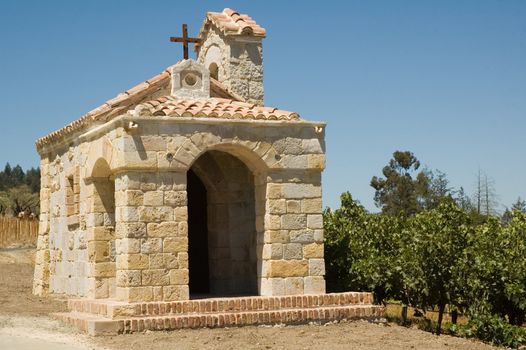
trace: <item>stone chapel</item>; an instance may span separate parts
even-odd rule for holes
[[[207,13],[195,44],[196,60],[184,59],[148,80],[124,92],[57,131],[37,140],[36,145],[41,158],[41,212],[33,291],[39,295],[63,295],[69,297],[70,312],[58,316],[91,334],[109,334],[154,329],[270,323],[378,316],[383,310],[373,305],[370,293],[325,294],[321,175],[325,165],[325,123],[305,121],[296,113],[264,106],[262,42],[267,32],[250,17],[230,9]]]

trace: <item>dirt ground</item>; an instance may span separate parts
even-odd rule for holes
[[[185,330],[169,332],[149,332],[138,334],[91,338],[80,334],[75,330],[47,317],[50,312],[56,312],[65,310],[65,300],[35,297],[31,293],[31,285],[33,269],[33,251],[28,249],[0,249],[0,349],[55,349],[59,350],[124,349],[128,350],[139,349],[218,349],[349,349],[394,350],[410,349],[435,350],[453,349],[466,350],[487,350],[496,348],[479,342],[447,336],[437,336],[415,329],[411,329],[392,324],[375,324],[363,321],[345,322],[323,325],[246,327],[242,328]]]

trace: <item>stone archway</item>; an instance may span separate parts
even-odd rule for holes
[[[91,177],[87,179],[88,189],[87,201],[88,205],[86,209],[88,214],[87,222],[88,236],[88,256],[91,267],[90,272],[90,293],[93,298],[110,298],[115,297],[116,276],[115,255],[115,184],[112,178],[110,168],[108,162],[104,159],[100,158],[94,164],[91,170]]]
[[[255,176],[242,161],[228,153],[213,150],[206,152],[197,159],[188,172],[187,180],[189,230],[189,248],[190,292],[218,295],[258,295],[256,209]]]

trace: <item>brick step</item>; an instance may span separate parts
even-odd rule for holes
[[[128,303],[105,299],[97,300],[86,300],[80,299],[68,301],[68,309],[74,312],[89,313],[115,319],[121,319],[135,317],[173,315],[183,315],[189,313],[211,314],[225,312],[270,311],[276,311],[293,308],[312,308],[336,306],[361,305],[373,304],[373,297],[371,293],[357,292],[347,292],[316,295],[284,296],[263,297],[261,296],[245,297],[215,298],[167,302]]]
[[[76,327],[82,331],[91,335],[112,335],[126,333],[140,332],[146,330],[170,330],[188,328],[204,328],[229,327],[249,325],[298,324],[313,322],[326,322],[345,319],[371,319],[383,316],[384,311],[383,307],[369,304],[362,305],[350,305],[326,307],[321,306],[305,308],[286,308],[279,310],[235,311],[227,311],[216,313],[191,313],[175,315],[151,316],[145,316],[120,319],[112,319],[87,313],[77,312],[54,314],[55,317]]]

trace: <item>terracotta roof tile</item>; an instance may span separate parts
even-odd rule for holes
[[[37,149],[50,142],[55,141],[69,134],[83,129],[98,122],[103,122],[107,121],[107,116],[111,117],[112,112],[116,112],[123,109],[127,104],[133,103],[131,97],[142,96],[157,90],[161,86],[169,82],[171,66],[161,73],[146,81],[120,94],[82,116],[78,119],[56,131],[36,140]]]
[[[225,8],[222,12],[208,12],[203,25],[199,33],[199,38],[204,38],[204,33],[210,24],[214,25],[226,35],[251,35],[261,37],[266,37],[266,30],[260,26],[249,16],[245,14],[241,14],[229,8]],[[199,48],[200,44],[195,45],[196,50]]]
[[[270,107],[263,107],[253,104],[221,98],[212,98],[204,100],[182,100],[172,96],[167,96],[145,102],[138,105],[134,110],[136,115],[141,116],[157,116],[180,117],[193,117],[197,118],[202,117],[228,119],[244,119],[267,120],[297,121],[301,119],[297,113],[282,110]]]
[[[151,92],[155,92],[164,84],[168,83],[170,75],[169,71],[164,72],[128,90],[87,113],[78,119],[60,129],[41,138],[36,141],[37,150],[48,143],[54,142],[70,134],[84,130],[94,125],[104,123],[131,109],[140,115],[151,116],[192,117],[198,118],[203,117],[212,118],[296,121],[301,119],[298,114],[271,107],[264,107],[249,103],[240,101],[241,97],[229,92],[221,83],[211,78],[211,90],[217,96],[204,100],[183,100],[170,96],[165,96],[135,105],[138,99],[147,97]]]

